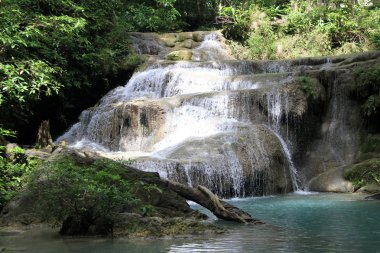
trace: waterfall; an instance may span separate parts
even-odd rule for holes
[[[204,34],[202,42],[191,50],[192,61],[170,61],[159,59],[150,64],[145,70],[135,73],[125,86],[114,89],[101,99],[98,105],[83,112],[78,123],[57,140],[66,140],[72,147],[96,150],[105,154],[120,154],[123,158],[134,153],[134,166],[142,170],[159,172],[162,177],[195,186],[200,184],[208,187],[214,192],[223,197],[240,197],[288,192],[300,189],[296,168],[292,159],[290,148],[288,125],[290,115],[299,115],[300,100],[289,95],[289,90],[294,89],[294,79],[291,72],[297,65],[287,62],[236,61],[232,59],[220,33],[210,32]],[[134,45],[138,52],[150,52],[163,49],[163,45],[158,46],[153,49]],[[158,57],[163,53],[157,52]]]
[[[295,192],[300,190],[297,170],[293,162],[291,152],[288,144],[284,139],[281,134],[281,124],[284,114],[286,118],[286,129],[288,135],[288,129],[289,101],[289,94],[286,92],[283,94],[276,92],[268,95],[268,107],[269,105],[268,114],[268,127],[278,139],[280,142],[289,164],[290,173],[292,185]]]

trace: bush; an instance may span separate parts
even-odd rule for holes
[[[118,162],[100,160],[86,164],[78,163],[71,159],[62,159],[52,162],[47,162],[32,174],[30,188],[32,195],[37,196],[36,204],[37,202],[36,210],[39,216],[45,220],[60,223],[68,219],[80,220],[84,218],[88,219],[90,224],[94,222],[97,218],[103,218],[111,220],[115,213],[135,207],[139,200],[134,198],[134,192],[138,183],[124,179],[123,175],[127,169],[124,165]]]
[[[23,148],[16,148],[8,152],[9,159],[0,155],[0,210],[24,187],[26,186],[28,181],[28,177],[33,170],[40,164],[39,160],[35,158],[26,158]],[[4,149],[4,147],[1,148]]]
[[[323,56],[331,54],[331,48],[329,34],[316,31],[311,31],[310,33],[306,34],[303,33],[301,34],[288,35],[280,37],[276,44],[277,49],[275,57],[277,59],[284,59],[304,57],[308,57]]]
[[[255,59],[281,59],[303,57],[358,53],[380,47],[380,9],[376,7],[370,8],[349,2],[339,2],[319,3],[301,0],[297,1],[297,8],[286,2],[276,6],[257,2],[248,7],[244,4],[224,8],[230,12],[221,13],[233,20],[232,24],[225,25],[224,32],[227,38],[239,41],[243,47],[236,47],[236,44],[232,43],[235,47],[233,51],[240,53],[238,58]],[[242,53],[243,49],[249,53]]]
[[[259,60],[274,59],[275,57],[276,49],[275,44],[276,36],[272,28],[268,19],[264,17],[258,25],[256,29],[250,33],[246,43],[249,49],[249,54],[251,59],[261,59]]]
[[[297,79],[297,83],[301,89],[308,97],[310,96],[314,97],[317,96],[317,92],[316,87],[318,80],[314,79],[316,78],[311,78],[307,76],[299,76]]]

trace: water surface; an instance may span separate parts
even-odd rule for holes
[[[326,194],[300,195],[290,194],[292,195],[257,198],[230,200],[233,204],[251,213],[254,217],[266,222],[266,225],[251,226],[219,221],[213,221],[217,224],[225,228],[230,232],[220,235],[194,236],[172,239],[120,239],[98,238],[62,238],[49,231],[32,231],[22,234],[0,234],[0,252],[3,247],[14,252],[47,253],[63,253],[67,252],[84,253],[101,253],[142,252],[146,253],[155,252],[380,252],[380,201],[363,201],[364,195],[340,194]]]

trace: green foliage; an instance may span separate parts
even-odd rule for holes
[[[201,29],[203,30],[214,26],[215,17],[218,13],[218,5],[221,0],[176,0],[173,6],[177,9],[181,16],[179,18],[180,22],[185,24],[181,25],[182,29],[191,30]]]
[[[4,93],[0,93],[0,105],[13,100],[22,104],[34,99],[38,99],[42,94],[49,95],[53,93],[57,93],[62,85],[56,80],[54,75],[61,70],[50,67],[46,62],[38,60],[28,60],[15,63],[6,64],[0,63],[0,77],[1,83],[0,87]]]
[[[0,138],[3,137],[16,137],[16,132],[8,129],[2,128],[0,125]]]
[[[276,4],[263,1],[256,1],[250,4],[246,2],[229,6],[222,8],[221,15],[228,18],[234,22],[224,25],[224,33],[227,38],[240,41],[242,48],[233,43],[235,51],[239,56],[243,55],[248,59],[279,59],[301,57],[356,53],[380,47],[380,10],[378,6],[370,8],[350,1],[331,1],[324,3],[313,1],[298,0],[300,1],[282,1]],[[244,47],[248,53],[241,52]]]
[[[232,24],[228,25],[224,27],[223,32],[226,38],[231,39],[242,42],[249,38],[250,26],[250,18],[251,18],[250,14],[251,10],[246,8],[245,6],[239,5],[239,7],[229,6],[223,6],[220,12],[220,16],[232,21]]]
[[[366,116],[373,116],[378,114],[380,109],[380,66],[374,66],[368,69],[360,68],[356,69],[355,74],[355,80],[354,84],[351,88],[351,91],[361,100],[362,104],[362,108]]]
[[[380,50],[380,5],[379,5],[375,8],[371,9],[367,12],[364,12],[361,19],[359,23],[365,36],[366,36],[374,49]]]
[[[7,152],[8,158],[0,156],[0,210],[26,185],[30,174],[40,163],[39,159],[26,158],[24,149],[17,147]]]
[[[360,146],[360,148],[361,152],[365,153],[372,152],[379,152],[380,154],[380,136],[378,135],[368,135],[362,142]]]
[[[275,42],[277,38],[270,24],[270,22],[266,15],[256,10],[256,16],[262,16],[260,19],[255,21],[258,25],[256,29],[255,29],[250,33],[246,43],[247,43],[249,50],[250,55],[252,59],[263,59],[261,60],[269,59],[273,59],[275,54],[276,49]]]
[[[303,34],[297,34],[290,36],[284,36],[279,39],[276,43],[277,47],[274,58],[280,59],[295,58],[309,56],[309,57],[329,55],[331,54],[331,46],[329,36],[325,33],[321,33],[317,31],[312,31],[306,36]]]
[[[172,4],[166,6],[158,9],[151,6],[147,6],[143,4],[137,4],[131,6],[127,11],[127,15],[131,18],[130,20],[131,24],[130,28],[134,30],[145,31],[170,31],[175,30],[180,28],[181,22],[177,21],[178,16],[180,15],[178,11],[174,8]]]
[[[353,165],[351,168],[347,169],[344,175],[345,178],[353,183],[356,189],[360,188],[368,184],[373,184],[371,183],[379,184],[380,186],[380,159],[378,158],[372,158],[374,159],[367,160],[361,163]]]
[[[154,206],[147,204],[148,205],[143,205],[141,208],[141,212],[143,216],[151,216],[149,215],[153,214],[154,210],[155,210]]]
[[[5,128],[15,128],[34,120],[34,111],[40,105],[41,101],[46,101],[48,108],[51,104],[60,110],[56,114],[63,114],[58,117],[64,123],[71,109],[83,103],[82,99],[78,102],[77,96],[84,97],[97,97],[91,93],[107,92],[113,79],[133,71],[143,60],[131,51],[127,31],[164,31],[176,29],[183,23],[178,22],[179,13],[174,7],[175,0],[135,1],[109,0],[111,1],[93,0],[76,1],[72,0],[18,0],[5,0],[0,2],[0,118]]]
[[[128,180],[123,177],[127,168],[120,163],[107,160],[101,160],[87,164],[82,164],[69,159],[61,159],[57,161],[46,163],[32,175],[30,186],[33,195],[37,196],[37,201],[38,205],[36,209],[44,219],[57,222],[61,222],[69,217],[79,219],[85,216],[90,217],[92,221],[99,217],[106,218],[112,218],[115,213],[125,210],[129,210],[138,204],[139,200],[134,197],[138,182]]]
[[[310,96],[314,97],[317,95],[316,86],[317,82],[318,82],[315,78],[311,78],[307,76],[299,76],[297,79],[297,83],[301,89],[308,97]]]

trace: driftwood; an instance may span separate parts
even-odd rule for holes
[[[263,222],[252,218],[249,214],[238,208],[220,199],[208,189],[202,186],[198,186],[197,188],[193,188],[173,181],[165,180],[168,187],[169,188],[184,198],[195,202],[211,211],[215,216],[221,219],[231,221],[248,224],[263,224]]]
[[[36,148],[40,148],[39,149],[48,147],[49,146],[54,146],[50,132],[50,124],[48,120],[43,120],[38,130],[37,138],[36,143]]]

